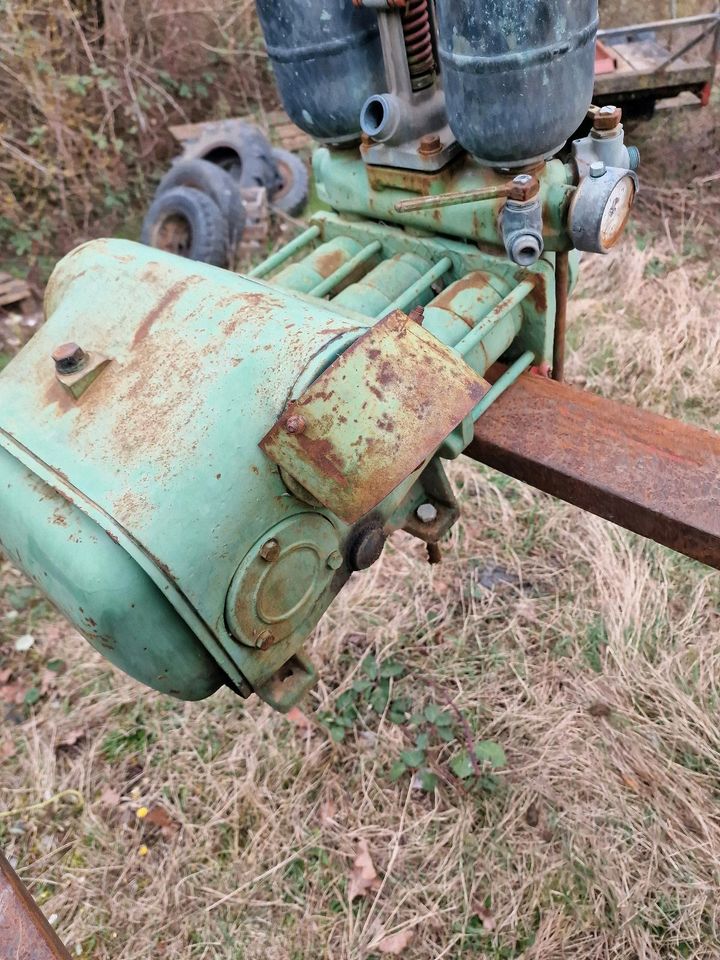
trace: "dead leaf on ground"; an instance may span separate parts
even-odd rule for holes
[[[109,787],[104,790],[99,799],[99,801],[103,806],[112,807],[117,807],[121,802],[121,794]]]
[[[0,701],[7,704],[22,705],[28,688],[24,685],[17,682],[7,683],[0,686]]]
[[[312,721],[297,707],[293,707],[286,715],[287,719],[298,728],[303,729],[311,729],[313,725]]]
[[[379,953],[391,955],[400,955],[409,945],[414,937],[414,930],[408,929],[386,937],[378,943],[377,948]]]
[[[321,804],[319,818],[322,824],[327,825],[333,822],[337,811],[335,803],[330,798]]]
[[[175,820],[171,816],[165,808],[159,804],[154,804],[149,809],[146,815],[143,819],[144,823],[153,825],[159,828],[163,836],[168,837],[172,836],[180,830],[180,824]]]
[[[10,679],[12,675],[12,668],[7,668],[0,671],[0,686],[7,684]]]
[[[362,839],[357,842],[357,854],[350,875],[348,887],[348,897],[351,902],[357,897],[366,895],[371,891],[378,891],[380,884],[379,879],[369,852],[367,841]]]
[[[477,917],[482,921],[483,928],[487,931],[490,932],[494,930],[496,925],[494,914],[483,904],[479,903],[475,905],[474,912]]]
[[[4,760],[12,758],[16,753],[16,749],[14,743],[8,739],[0,741],[0,760]]]

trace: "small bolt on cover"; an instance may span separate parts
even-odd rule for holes
[[[590,176],[595,179],[600,178],[604,176],[606,172],[606,167],[604,162],[600,160],[591,162],[589,170]]]
[[[51,355],[55,365],[56,371],[61,374],[71,374],[80,370],[87,361],[87,354],[79,345],[73,342],[69,342],[61,345],[56,348]]]
[[[301,415],[292,415],[287,420],[285,426],[286,432],[290,434],[302,434],[306,428],[306,421]]]
[[[416,511],[416,516],[421,523],[428,524],[432,523],[437,519],[438,511],[434,505],[430,503],[424,503],[419,506]]]
[[[423,156],[431,156],[441,152],[443,145],[440,136],[436,134],[428,134],[421,138],[418,150],[419,154]]]
[[[280,546],[278,541],[274,539],[271,539],[264,543],[260,550],[260,555],[262,559],[268,562],[274,562],[279,558],[280,552]]]

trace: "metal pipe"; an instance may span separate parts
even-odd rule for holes
[[[475,439],[465,452],[469,457],[543,491],[719,570],[720,564],[720,434],[679,422],[540,376],[524,376],[490,408],[475,426]],[[488,381],[499,377],[504,369],[498,364],[486,374]]]
[[[445,256],[433,267],[394,301],[387,309],[383,310],[382,315],[384,316],[397,310],[406,310],[425,291],[441,278],[452,266],[452,260]]]
[[[717,23],[713,23],[712,25],[682,46],[680,49],[673,53],[667,58],[657,67],[655,72],[661,72],[692,49],[717,31]]]
[[[70,955],[21,881],[0,852],[0,958],[18,958],[18,960],[70,960]]]
[[[382,244],[378,241],[373,241],[362,249],[353,257],[309,291],[309,295],[320,298],[324,297],[336,286],[355,272],[360,266],[371,258],[382,249]]]
[[[470,415],[473,421],[477,421],[493,404],[501,395],[505,393],[534,362],[535,356],[532,351],[526,351],[498,378],[490,389],[476,406]]]
[[[565,357],[567,330],[567,321],[569,286],[569,256],[567,252],[559,252],[556,256],[555,281],[555,290],[556,308],[552,378],[560,382],[564,380]]]
[[[506,197],[512,188],[512,183],[506,182],[498,185],[453,193],[439,194],[397,202],[394,206],[395,213],[409,213],[427,209],[435,209],[475,202],[479,202]]]
[[[288,260],[296,253],[308,245],[315,239],[320,236],[321,231],[318,226],[312,226],[271,256],[251,270],[246,276],[253,278],[261,278],[272,272]]]
[[[621,27],[602,29],[598,31],[598,38],[602,40],[620,39],[628,35],[639,32],[672,30],[681,27],[705,25],[720,20],[720,14],[714,13],[638,24]]]
[[[509,312],[519,306],[535,288],[535,283],[531,281],[523,281],[514,288],[484,319],[470,330],[454,347],[455,351],[464,356],[478,345],[491,327]]]

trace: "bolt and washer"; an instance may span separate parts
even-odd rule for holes
[[[606,167],[604,161],[595,161],[590,164],[590,174],[591,178],[600,178],[604,176],[606,172]]]
[[[424,524],[429,524],[434,522],[438,516],[438,510],[432,503],[424,503],[417,508],[416,517]]]
[[[88,357],[87,353],[77,344],[73,342],[69,342],[61,345],[56,348],[51,355],[55,365],[56,371],[61,374],[72,374],[81,370],[87,361]]]
[[[443,146],[441,139],[438,134],[428,134],[421,138],[418,151],[421,156],[431,156],[438,153],[442,150]]]
[[[301,415],[292,415],[287,420],[285,426],[286,432],[290,434],[302,434],[306,428],[306,421]]]
[[[267,562],[274,562],[279,558],[280,552],[280,546],[278,541],[274,539],[271,539],[264,543],[260,550],[260,557]]]

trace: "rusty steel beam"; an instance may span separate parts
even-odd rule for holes
[[[0,852],[0,960],[70,960],[70,955],[59,939],[19,878]]]
[[[613,401],[536,375],[525,375],[483,415],[476,425],[474,441],[466,452],[471,458],[694,559],[720,570],[720,435]],[[489,381],[497,378],[502,369],[496,366],[488,375]]]

